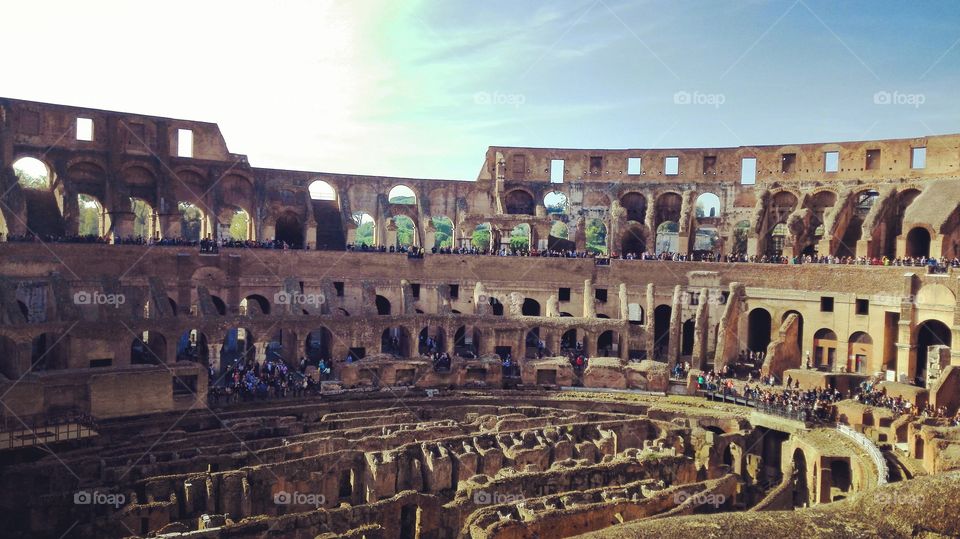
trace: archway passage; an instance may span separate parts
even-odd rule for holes
[[[748,347],[750,351],[759,352],[766,352],[768,346],[771,340],[772,324],[770,313],[764,309],[760,308],[756,308],[749,313],[748,320]]]
[[[911,257],[930,257],[930,247],[931,239],[929,231],[925,228],[921,227],[914,227],[908,234],[906,240],[906,256]]]
[[[539,302],[530,298],[525,298],[522,307],[522,314],[525,316],[541,316],[541,310]]]
[[[810,494],[807,481],[807,468],[805,456],[801,449],[796,449],[793,456],[793,503],[794,507],[806,507],[810,501]]]
[[[477,328],[468,326],[462,326],[456,330],[455,334],[454,353],[460,357],[473,358],[478,357],[480,348],[480,333]]]
[[[617,334],[612,330],[607,330],[600,334],[597,340],[597,356],[617,357],[619,353],[619,344]]]
[[[945,347],[948,351],[952,343],[952,336],[950,328],[940,320],[927,320],[918,326],[916,332],[916,341],[917,345],[916,352],[916,376],[918,385],[925,385],[931,362],[938,362],[942,369],[949,360],[949,352],[944,353],[942,357],[931,356],[931,352],[936,353],[939,349],[931,347]]]
[[[408,248],[417,245],[417,231],[414,221],[409,217],[405,215],[398,215],[393,218],[396,229],[396,248],[404,247]]]
[[[670,321],[672,314],[672,307],[668,305],[660,305],[654,309],[654,340],[653,349],[654,359],[661,361],[665,361],[669,345],[670,333]]]
[[[131,210],[134,215],[133,230],[133,235],[135,238],[150,239],[160,239],[160,233],[158,223],[158,216],[155,210],[149,203],[142,199],[130,197]]]
[[[0,373],[7,378],[13,380],[19,378],[19,366],[18,362],[19,356],[17,346],[14,340],[8,337],[0,335]]]
[[[646,236],[644,228],[640,223],[630,221],[627,225],[621,236],[621,242],[620,246],[621,254],[625,256],[630,255],[640,256],[646,252]]]
[[[336,191],[330,184],[321,180],[316,180],[309,185],[310,203],[316,225],[315,245],[317,249],[330,249],[341,250],[346,246],[346,233],[344,229],[339,202]]]
[[[679,251],[679,223],[672,221],[662,222],[657,228],[656,237],[656,254],[671,253],[675,253]]]
[[[326,328],[322,328],[311,331],[307,336],[305,342],[305,357],[307,365],[318,366],[320,361],[328,362],[331,358],[331,353],[332,333]]]
[[[695,217],[698,219],[707,219],[720,217],[720,199],[715,193],[705,192],[698,196],[695,203]]]
[[[620,200],[621,205],[626,212],[626,217],[628,221],[634,221],[640,223],[645,223],[647,207],[647,200],[641,193],[632,192],[624,195]]]
[[[77,235],[82,236],[100,238],[106,236],[110,229],[110,224],[109,217],[99,200],[95,197],[83,193],[77,194],[78,212]]]
[[[568,329],[561,337],[560,347],[562,355],[577,351],[577,344],[583,342],[579,340],[577,329]]]
[[[275,239],[281,242],[291,249],[300,249],[303,247],[304,235],[304,231],[299,217],[291,211],[287,211],[280,215],[277,219],[275,227]]]
[[[695,321],[691,318],[684,322],[682,327],[681,356],[692,356],[693,352],[695,336]]]
[[[373,246],[377,245],[376,230],[374,218],[370,214],[363,212],[354,212],[352,216],[353,221],[356,226],[354,241],[354,245],[359,246],[364,245],[369,246]]]
[[[870,335],[861,331],[859,331],[852,334],[848,339],[848,372],[864,373],[868,372],[868,368],[872,357],[873,349],[873,340]]]
[[[560,220],[553,220],[551,226],[547,240],[547,248],[551,250],[562,251],[575,249],[575,242],[569,239],[569,229],[567,224]]]
[[[27,215],[26,225],[28,232],[42,237],[47,236],[59,237],[65,235],[66,225],[61,209],[63,205],[63,185],[57,183],[50,169],[43,161],[30,157],[23,157],[13,163],[13,169],[18,181],[26,205]]]
[[[564,193],[557,191],[546,194],[543,201],[547,214],[562,214],[566,212],[568,204],[568,198]]]
[[[798,352],[802,353],[803,349],[803,326],[804,322],[802,314],[795,310],[791,310],[786,312],[785,312],[781,320],[781,324],[792,314],[796,315],[798,319],[798,326],[797,341],[796,341]]]
[[[520,189],[516,189],[508,192],[504,198],[504,209],[506,214],[527,215],[534,215],[535,211],[535,204],[533,196],[525,190]]]
[[[496,298],[491,296],[489,299],[489,303],[491,307],[492,314],[496,316],[503,316],[504,310],[503,304]]]
[[[524,356],[527,359],[532,359],[542,357],[545,352],[545,347],[541,345],[542,341],[541,336],[541,330],[538,326],[531,329],[527,332],[525,337]]]
[[[443,329],[437,326],[430,326],[422,329],[419,335],[418,344],[418,352],[422,355],[431,355],[445,350],[445,338]]]
[[[236,367],[240,363],[248,363],[254,361],[256,353],[254,336],[250,331],[244,328],[232,328],[227,333],[225,337],[221,353],[221,370],[225,370],[232,367]]]
[[[838,344],[836,333],[827,328],[822,328],[815,333],[813,342],[814,350],[814,366],[826,370],[833,371],[836,360],[836,353]]]
[[[409,187],[405,185],[396,185],[388,192],[388,201],[390,204],[413,205],[417,205],[417,198],[415,192]]]
[[[586,251],[600,254],[607,254],[607,247],[606,243],[607,231],[606,225],[604,224],[603,220],[594,218],[590,220],[587,224],[585,232],[586,238]]]
[[[403,327],[385,328],[381,335],[381,353],[388,354],[398,357],[409,357],[409,332]]]
[[[186,361],[203,364],[208,367],[209,363],[209,350],[206,336],[194,328],[185,332],[180,336],[177,342],[176,361]]]
[[[162,335],[156,332],[144,331],[140,337],[133,339],[131,344],[130,361],[131,365],[143,364],[156,365],[165,363],[166,351],[166,340]]]
[[[204,236],[205,232],[205,217],[204,213],[200,208],[193,204],[181,201],[178,205],[178,209],[181,216],[180,225],[180,237],[185,240],[193,242],[199,242]]]

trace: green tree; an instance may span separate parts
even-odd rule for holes
[[[478,249],[488,249],[490,245],[490,241],[491,233],[489,224],[484,223],[477,226],[471,237],[472,246]]]
[[[79,214],[78,233],[81,235],[89,235],[100,236],[100,207],[97,201],[91,197],[80,193],[78,197]]]
[[[564,239],[568,239],[568,227],[564,223],[560,221],[555,221],[551,227],[550,231],[550,235],[556,238]]]
[[[34,176],[21,169],[15,169],[15,173],[21,186],[32,189],[45,189],[49,187],[48,181],[47,177],[41,176]]]
[[[395,218],[395,223],[397,227],[397,242],[399,246],[410,246],[414,244],[414,234],[415,232],[412,220],[404,216],[399,216]]]
[[[150,237],[151,233],[152,219],[152,210],[148,204],[142,200],[131,197],[131,210],[134,214],[134,219],[133,230],[134,236],[138,236],[146,238]]]
[[[516,250],[525,250],[529,249],[529,229],[528,225],[520,225],[511,230],[510,241],[510,248]]]
[[[591,252],[603,254],[607,254],[606,239],[606,228],[602,221],[598,219],[593,219],[588,223],[586,231],[586,249]]]
[[[371,221],[367,221],[360,224],[357,229],[355,241],[356,245],[363,245],[374,246],[374,223]]]
[[[249,216],[244,210],[238,210],[231,219],[230,228],[230,235],[233,240],[244,240],[248,239],[248,234]]]
[[[199,208],[191,204],[184,202],[180,202],[178,208],[181,215],[181,237],[190,241],[200,241],[202,213]]]
[[[449,218],[443,217],[433,217],[432,222],[436,231],[435,234],[435,245],[439,248],[451,247],[453,242],[452,238],[453,232],[453,225]]]

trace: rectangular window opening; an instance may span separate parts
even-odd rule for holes
[[[550,182],[559,184],[563,183],[564,177],[564,160],[560,159],[555,159],[550,161]]]
[[[419,299],[420,297],[420,284],[416,283],[412,284],[411,285],[411,289],[413,298],[415,299]]]
[[[602,170],[602,162],[603,160],[601,156],[591,156],[589,165],[590,169],[590,174],[596,175],[601,174]]]
[[[820,297],[820,308],[821,312],[834,312],[834,297]]]
[[[457,284],[453,284],[449,285],[449,295],[451,299],[457,299],[459,296],[459,285]]]
[[[755,157],[744,157],[741,161],[741,185],[753,185],[756,183],[757,167],[757,161]]]
[[[915,148],[912,148],[911,159],[911,168],[916,169],[924,169],[926,166],[926,147],[919,147]]]
[[[865,315],[869,314],[869,299],[856,299],[856,315]]]
[[[796,161],[796,153],[789,153],[787,154],[782,154],[781,163],[781,171],[784,173],[792,173],[795,171]]]
[[[177,149],[177,157],[193,158],[194,154],[194,139],[192,130],[186,129],[178,129],[177,132],[178,136]]]
[[[666,157],[664,163],[664,175],[679,175],[679,157],[672,156],[670,157]]]
[[[570,301],[571,293],[571,288],[559,288],[558,295],[558,301]]]
[[[839,172],[839,167],[840,157],[838,151],[830,151],[824,153],[824,171],[829,173],[830,172]]]
[[[716,168],[717,156],[704,156],[703,161],[703,175],[716,175]]]
[[[94,130],[93,119],[78,117],[76,120],[76,139],[82,141],[94,141]]]
[[[596,288],[595,291],[595,297],[598,302],[605,303],[607,302],[608,292],[607,294],[607,289],[603,288]]]
[[[627,160],[627,175],[640,175],[642,172],[642,158],[638,157],[628,157]]]
[[[344,295],[344,282],[334,282],[334,286],[336,291],[336,296],[339,297],[343,297]]]
[[[873,149],[871,150],[867,150],[866,154],[865,169],[868,170],[876,170],[880,168],[881,154],[881,150],[877,149]]]

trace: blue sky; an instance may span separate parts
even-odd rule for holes
[[[285,2],[279,7],[243,2],[169,2],[145,9],[127,2],[58,3],[37,1],[5,8],[7,22],[0,36],[7,76],[0,78],[0,95],[5,96],[218,122],[232,151],[249,155],[254,166],[436,178],[475,179],[489,145],[594,148],[708,147],[910,137],[960,131],[960,2],[664,1],[593,0],[560,2],[355,0],[336,2]]]

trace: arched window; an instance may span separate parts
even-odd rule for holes
[[[412,189],[405,185],[397,185],[391,189],[388,195],[388,201],[392,204],[397,204],[416,205],[417,201],[415,192]]]
[[[324,181],[320,180],[316,180],[309,185],[309,192],[311,200],[337,200],[336,190],[331,185]]]

